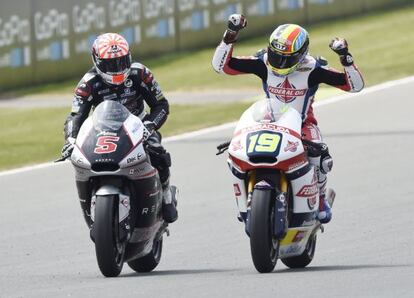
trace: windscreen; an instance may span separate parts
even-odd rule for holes
[[[266,98],[255,103],[251,108],[251,112],[253,119],[257,122],[270,123],[278,121],[279,119],[288,108],[288,106],[275,100],[270,99]]]
[[[99,131],[117,131],[121,128],[123,123],[127,119],[130,114],[127,108],[126,108],[121,104],[117,102],[109,100],[106,100],[99,104],[95,110],[93,114],[93,124],[95,129]]]

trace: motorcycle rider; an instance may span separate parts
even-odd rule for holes
[[[97,37],[92,46],[92,58],[94,66],[85,74],[76,87],[71,112],[64,125],[64,135],[66,140],[61,152],[63,158],[69,157],[73,150],[75,140],[82,124],[88,116],[91,109],[106,100],[114,100],[120,102],[133,114],[141,119],[144,125],[144,134],[147,144],[147,149],[152,163],[159,173],[163,191],[163,202],[162,211],[164,220],[170,224],[178,218],[175,195],[170,188],[169,182],[171,161],[169,153],[161,146],[161,134],[157,131],[164,123],[169,113],[169,105],[151,71],[143,64],[136,62],[132,62],[128,42],[121,35],[114,33],[106,33]],[[81,205],[86,221],[90,227],[90,203],[80,198]],[[151,110],[148,115],[144,109],[144,100]]]
[[[253,74],[261,78],[266,97],[288,104],[297,110],[303,116],[302,132],[303,138],[323,145],[323,154],[314,154],[310,151],[308,152],[309,162],[315,166],[317,176],[320,199],[318,218],[321,223],[327,223],[331,220],[332,212],[326,194],[327,173],[332,169],[333,161],[326,146],[323,141],[312,107],[314,97],[320,83],[324,83],[349,92],[360,92],[364,86],[364,81],[348,50],[348,45],[346,40],[342,38],[334,38],[328,46],[339,55],[340,61],[344,68],[344,72],[340,72],[327,66],[327,61],[322,58],[315,58],[309,55],[309,35],[305,29],[295,24],[284,24],[277,27],[270,36],[268,47],[258,52],[255,56],[245,57],[233,57],[232,53],[234,45],[238,38],[239,31],[247,26],[247,19],[241,14],[232,14],[228,20],[228,27],[224,34],[222,41],[216,49],[212,61],[213,68],[216,72],[230,75]],[[302,176],[299,170],[290,174],[292,179],[297,179]]]

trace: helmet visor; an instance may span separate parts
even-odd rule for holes
[[[268,61],[271,66],[277,69],[285,69],[290,68],[294,66],[298,63],[300,62],[304,55],[304,53],[300,51],[297,52],[292,54],[282,54],[275,51],[270,47],[268,47]]]
[[[123,73],[128,69],[129,69],[131,65],[130,54],[125,56],[108,59],[102,59],[96,58],[96,65],[99,69],[101,71],[104,73],[118,74]]]

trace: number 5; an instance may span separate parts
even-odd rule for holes
[[[113,142],[117,142],[119,139],[119,137],[111,136],[102,136],[100,137],[99,137],[96,144],[96,148],[94,149],[94,153],[99,154],[105,154],[114,152],[117,148],[117,144]]]

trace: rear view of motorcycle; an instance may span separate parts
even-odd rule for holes
[[[319,202],[319,192],[316,175],[316,169],[308,161],[307,152],[310,148],[314,152],[323,150],[323,146],[301,139],[301,116],[294,108],[280,104],[273,100],[265,99],[257,102],[244,112],[237,125],[231,141],[218,146],[218,155],[229,149],[229,157],[227,161],[233,176],[233,185],[237,203],[240,213],[239,218],[245,225],[246,234],[250,237],[251,256],[255,267],[260,273],[272,272],[279,258],[289,268],[304,268],[313,260],[316,244],[317,232],[324,229],[317,218]],[[334,191],[328,190],[331,205],[334,197]]]
[[[169,233],[166,222],[162,219],[162,188],[157,170],[151,165],[150,158],[146,151],[144,136],[144,126],[140,119],[132,114],[121,104],[114,101],[103,101],[83,124],[79,132],[71,158],[75,171],[75,176],[81,203],[86,211],[84,215],[90,229],[90,236],[95,245],[96,257],[101,273],[107,277],[114,277],[119,275],[125,262],[134,270],[138,272],[150,272],[159,264],[162,252],[164,233]]]

